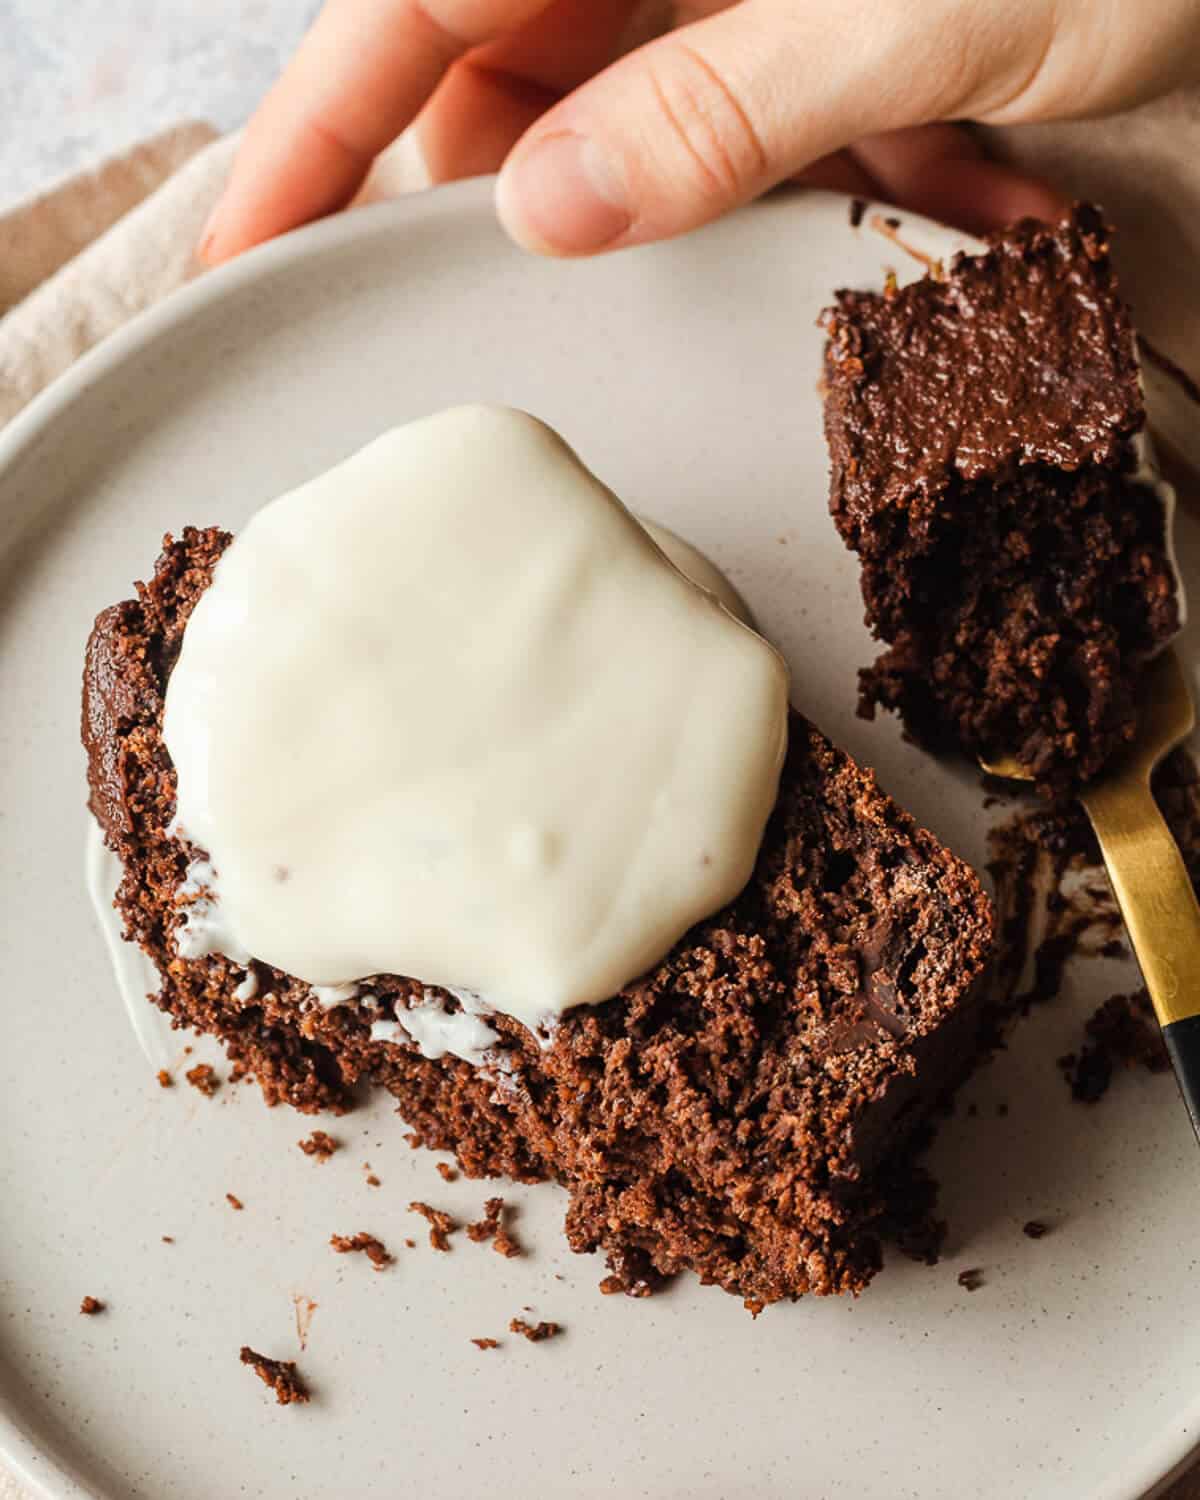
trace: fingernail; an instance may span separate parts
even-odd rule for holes
[[[503,224],[517,241],[531,248],[566,254],[590,253],[609,246],[628,230],[632,221],[622,182],[609,159],[591,139],[573,132],[561,132],[547,136],[517,156],[501,175],[497,190],[497,204]]]

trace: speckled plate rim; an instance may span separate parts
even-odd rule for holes
[[[393,225],[399,232],[429,196],[428,192],[389,202],[369,205],[289,233],[177,290],[155,307],[144,312],[78,360],[0,431],[0,476],[17,464],[54,426],[68,416],[73,405],[133,357],[180,329],[198,312],[309,257],[322,255]],[[0,1390],[0,1455],[15,1478],[43,1500],[108,1500],[108,1496],[80,1478],[61,1458],[44,1449],[5,1393]],[[1177,1434],[1178,1411],[1160,1440],[1129,1459],[1106,1492],[1107,1500],[1154,1500],[1200,1461],[1200,1442]],[[1197,441],[1187,457],[1200,457],[1200,424],[1195,422],[1195,408],[1157,377],[1147,393],[1154,414],[1165,402],[1172,406],[1165,423],[1174,434],[1191,427]],[[924,248],[948,255],[968,241],[962,233],[903,211],[908,236],[915,230]],[[48,519],[48,511],[36,511],[19,519],[11,532],[0,516],[0,578],[13,553],[38,534]],[[491,179],[473,179],[432,190],[441,198],[451,194],[464,200],[492,198]],[[1184,1411],[1190,1432],[1200,1428],[1200,1391]],[[787,187],[773,195],[836,197]],[[889,213],[888,204],[871,203],[871,211]],[[754,204],[740,212],[754,214]]]

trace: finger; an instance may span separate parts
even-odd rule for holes
[[[289,65],[248,126],[225,191],[208,225],[199,253],[214,264],[264,239],[345,205],[360,185],[374,157],[412,121],[452,64],[469,50],[521,27],[547,6],[549,0],[329,0]]]
[[[1061,217],[1068,207],[1068,201],[1045,182],[987,157],[975,137],[960,125],[936,124],[886,133],[855,142],[851,153],[876,183],[878,196],[926,216],[977,234],[985,234],[1027,216],[1051,220]]]
[[[554,0],[547,10],[514,34],[470,52],[451,68],[416,121],[423,156],[433,182],[496,171],[519,138],[554,102],[612,62],[637,0]]]
[[[666,237],[695,227],[864,135],[957,112],[992,80],[994,23],[982,22],[964,38],[959,1],[848,0],[832,25],[828,5],[775,0],[744,0],[741,4],[680,29],[624,58],[551,110],[517,146],[498,180],[498,208],[509,232],[525,245],[553,253],[582,253]],[[1036,35],[998,53],[1015,77],[1023,76],[1019,47],[1040,45]]]
[[[870,199],[880,199],[886,196],[864,165],[857,160],[851,150],[842,150],[819,159],[795,174],[794,181],[805,186]]]

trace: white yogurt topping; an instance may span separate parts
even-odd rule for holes
[[[779,654],[674,568],[617,500],[546,426],[514,410],[464,406],[390,432],[332,471],[261,509],[226,552],[191,618],[168,690],[163,734],[178,774],[178,825],[208,856],[221,884],[218,904],[197,890],[182,937],[194,951],[254,956],[327,991],[385,971],[487,996],[488,1005],[536,1027],[574,1004],[600,1002],[656,962],[693,923],[731,899],[748,880],[774,799],[786,741],[787,673]]]
[[[500,1040],[499,1034],[478,1015],[463,1011],[450,1013],[436,994],[426,991],[421,1001],[405,1009],[397,1007],[395,1019],[380,1019],[371,1024],[371,1038],[377,1041],[414,1043],[425,1057],[438,1061],[448,1053],[478,1066],[501,1063],[505,1059],[502,1051],[489,1055],[491,1050]]]

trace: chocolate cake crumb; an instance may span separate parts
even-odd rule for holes
[[[1044,1237],[1049,1231],[1049,1226],[1041,1220],[1029,1220],[1022,1226],[1022,1233],[1027,1237],[1035,1240]]]
[[[857,228],[861,225],[867,206],[867,201],[859,197],[854,197],[850,200],[848,217],[851,228]]]
[[[208,1063],[198,1063],[186,1072],[185,1077],[188,1083],[207,1097],[211,1097],[217,1090],[219,1086],[219,1080],[213,1068]]]
[[[172,1244],[175,1242],[173,1236],[164,1234],[160,1237],[163,1244]]]
[[[416,1243],[414,1239],[410,1238],[405,1238],[404,1243],[407,1248],[412,1249],[416,1247]]]
[[[240,1362],[251,1367],[261,1380],[274,1391],[277,1403],[281,1405],[296,1403],[305,1404],[311,1400],[310,1394],[294,1362],[276,1360],[255,1351],[248,1346],[243,1346],[240,1351]]]
[[[226,1199],[232,1208],[236,1211],[242,1211],[245,1205],[237,1196],[232,1193],[228,1192],[225,1195]]]
[[[492,1241],[492,1249],[506,1258],[512,1258],[522,1255],[524,1251],[519,1243],[502,1224],[497,1230]]]
[[[521,1255],[523,1251],[519,1243],[503,1223],[505,1200],[500,1197],[492,1197],[485,1201],[483,1218],[466,1226],[466,1233],[471,1240],[478,1243],[491,1240],[493,1249],[507,1258]]]
[[[500,1347],[500,1341],[494,1338],[488,1337],[478,1337],[470,1339],[472,1343],[481,1350],[488,1350]]]
[[[473,1242],[482,1242],[492,1238],[496,1232],[505,1200],[499,1197],[491,1197],[485,1201],[484,1215],[481,1219],[466,1226],[466,1233]]]
[[[297,1142],[298,1147],[304,1154],[321,1162],[326,1162],[341,1146],[340,1142],[322,1129],[314,1129],[308,1137]]]
[[[1113,938],[1103,944],[1099,950],[1100,956],[1109,959],[1123,959],[1129,957],[1129,951],[1124,943],[1119,938]]]
[[[377,1187],[381,1186],[381,1179],[372,1172],[368,1172],[365,1178],[366,1184],[371,1187]]]
[[[1147,992],[1142,989],[1128,995],[1117,994],[1108,998],[1090,1017],[1085,1026],[1085,1041],[1078,1053],[1068,1053],[1057,1061],[1075,1099],[1084,1103],[1095,1103],[1108,1091],[1117,1062],[1127,1067],[1142,1066],[1152,1073],[1162,1073],[1170,1070],[1170,1060]]]
[[[351,1236],[333,1234],[330,1239],[330,1244],[338,1254],[357,1253],[364,1253],[371,1263],[374,1270],[381,1271],[394,1262],[394,1257],[389,1253],[381,1240],[367,1232],[359,1232]]]
[[[101,1300],[89,1294],[82,1299],[80,1307],[81,1315],[93,1316],[105,1310],[106,1304]]]
[[[561,1325],[552,1321],[540,1321],[535,1324],[531,1324],[519,1317],[514,1317],[510,1322],[510,1331],[521,1336],[534,1343],[540,1342],[560,1334],[563,1330]]]
[[[445,1182],[451,1183],[457,1180],[458,1174],[452,1166],[445,1162],[440,1161],[435,1164],[439,1174]]]
[[[417,1213],[424,1217],[429,1224],[429,1242],[435,1250],[447,1252],[451,1249],[447,1237],[459,1227],[449,1214],[420,1201],[412,1201],[408,1206],[410,1211]]]
[[[975,1267],[962,1270],[957,1277],[957,1284],[969,1292],[977,1290],[985,1283],[982,1268]]]
[[[170,1073],[164,1068],[158,1070],[156,1074],[157,1081],[160,1087],[164,1088],[168,1088],[173,1086],[174,1081]]]

